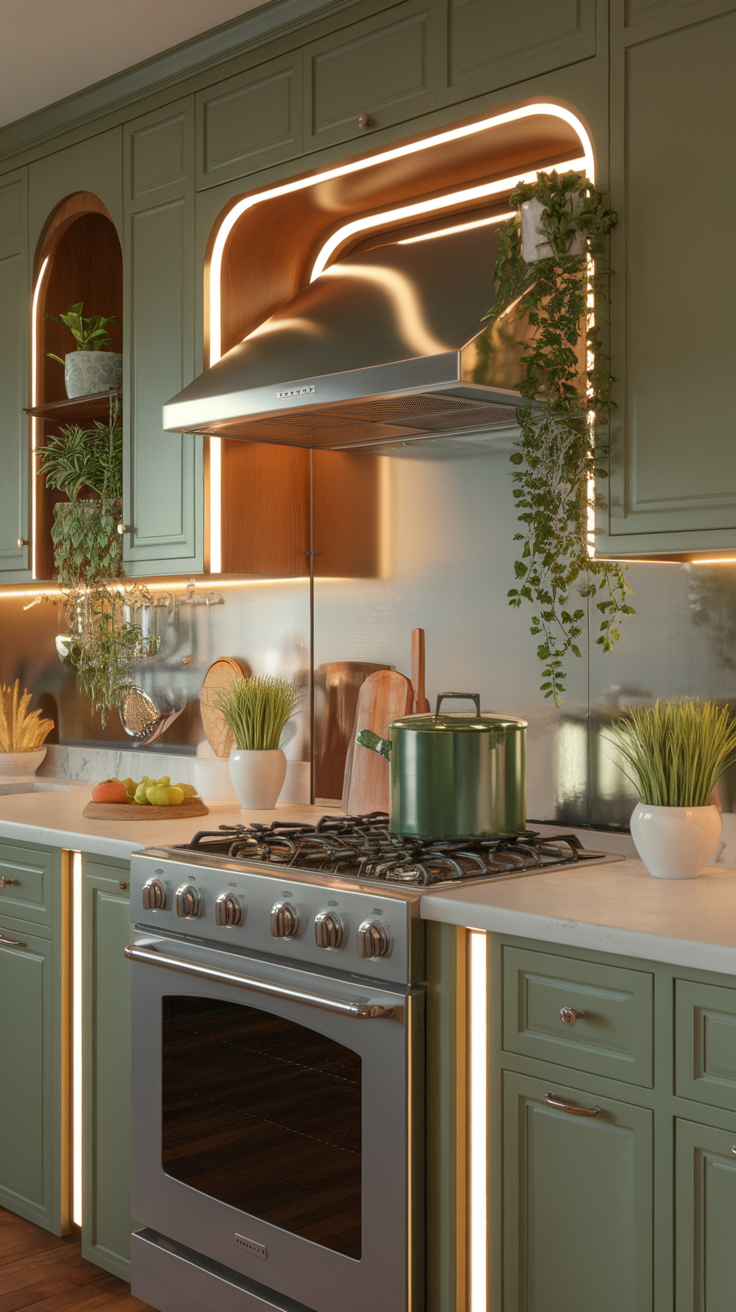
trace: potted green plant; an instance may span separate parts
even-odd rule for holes
[[[109,389],[119,389],[122,385],[122,354],[110,351],[114,341],[107,330],[107,324],[117,323],[116,316],[82,316],[83,301],[71,306],[68,312],[57,317],[47,313],[46,318],[67,327],[78,345],[76,349],[63,358],[49,351],[48,356],[64,365],[67,396],[71,399]]]
[[[299,691],[294,683],[277,676],[251,676],[237,679],[228,687],[215,694],[214,703],[234,735],[235,745],[229,756],[229,772],[232,785],[242,809],[271,810],[275,807],[286,776],[286,757],[279,745],[284,727],[294,714],[301,700]]]
[[[684,698],[655,703],[653,707],[633,709],[611,727],[610,734],[624,762],[622,767],[642,798],[631,816],[631,833],[640,856],[653,877],[687,879],[697,877],[715,850],[722,828],[720,812],[711,800],[714,787],[725,770],[736,761],[736,726],[728,709],[700,699]]]

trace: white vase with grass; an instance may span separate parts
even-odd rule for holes
[[[719,810],[710,800],[719,777],[736,759],[736,726],[727,708],[717,708],[713,703],[685,698],[656,703],[654,707],[633,710],[612,728],[611,735],[625,763],[624,770],[638,790],[641,800],[631,816],[631,833],[639,855],[652,876],[673,879],[692,879],[700,875],[716,848],[723,827]]]
[[[277,676],[255,676],[234,680],[229,687],[218,692],[214,701],[234,735],[235,745],[229,756],[229,772],[231,782],[241,808],[247,810],[274,810],[283,786],[286,773],[286,757],[279,744],[284,727],[294,714],[300,702],[299,691],[293,683]]]

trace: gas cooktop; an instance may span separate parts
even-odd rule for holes
[[[577,835],[563,833],[545,837],[532,830],[515,836],[475,839],[424,839],[398,836],[389,832],[387,814],[379,812],[358,817],[323,817],[314,825],[276,821],[271,824],[221,826],[216,830],[198,832],[190,842],[171,850],[183,851],[297,871],[330,874],[349,879],[428,888],[461,880],[500,877],[605,858],[610,854],[584,848]]]

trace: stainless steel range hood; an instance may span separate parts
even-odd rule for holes
[[[492,302],[497,228],[485,222],[451,231],[426,233],[361,250],[335,263],[164,407],[164,429],[327,449],[387,448],[441,434],[478,432],[514,423],[520,373],[518,361],[527,326],[510,312],[489,329],[481,321]]]

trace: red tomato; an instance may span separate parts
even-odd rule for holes
[[[92,791],[92,800],[96,802],[117,803],[123,803],[127,802],[127,791],[125,785],[117,779],[109,779],[97,785]]]

